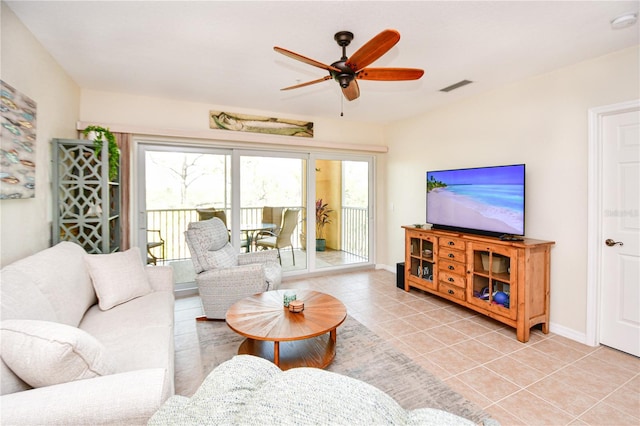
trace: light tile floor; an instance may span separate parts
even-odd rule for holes
[[[640,359],[606,347],[590,347],[551,333],[546,335],[537,329],[532,330],[531,340],[525,344],[518,342],[513,329],[442,299],[416,290],[407,293],[395,287],[395,274],[380,269],[310,278],[286,279],[281,288],[306,288],[331,294],[343,301],[348,309],[349,314],[392,344],[461,394],[484,409],[504,425],[640,425]],[[202,380],[200,358],[194,318],[202,313],[200,299],[196,296],[176,300],[176,392],[183,395],[191,395]]]

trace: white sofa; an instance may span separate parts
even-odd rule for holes
[[[100,255],[87,255],[83,248],[74,243],[64,242],[6,266],[0,272],[1,306],[1,395],[1,424],[144,424],[174,391],[174,304],[172,270],[168,267],[143,265],[137,247],[126,252]]]

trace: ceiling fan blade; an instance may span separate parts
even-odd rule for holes
[[[366,68],[357,73],[356,79],[367,80],[390,81],[409,80],[416,80],[421,78],[425,70],[412,68]]]
[[[356,80],[352,80],[347,88],[342,88],[342,90],[343,94],[348,101],[352,101],[358,98],[360,95],[359,87]]]
[[[283,90],[289,90],[298,88],[318,83],[328,80],[332,78],[331,76],[325,76],[323,78],[303,83],[292,86],[286,87],[279,90],[285,91]]]
[[[335,67],[321,63],[312,59],[280,47],[275,46],[274,49],[277,52],[289,57],[305,63],[325,70],[330,71],[341,72],[341,70]]]
[[[348,58],[346,65],[355,71],[360,71],[383,55],[395,45],[400,39],[400,34],[398,31],[391,29],[386,29],[367,42]]]

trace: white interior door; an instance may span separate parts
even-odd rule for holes
[[[640,356],[640,168],[640,110],[636,110],[605,116],[602,122],[602,205],[604,209],[602,216],[602,261],[600,295],[600,343],[635,355]]]

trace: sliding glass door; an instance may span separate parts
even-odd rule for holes
[[[229,229],[231,244],[241,252],[260,250],[277,250],[285,275],[371,263],[371,241],[373,157],[270,151],[255,151],[214,147],[182,141],[169,142],[137,141],[136,203],[138,214],[136,219],[138,245],[145,248],[149,263],[171,265],[174,269],[177,289],[182,285],[193,287],[194,272],[183,235],[190,221],[204,220],[203,212],[222,211]]]
[[[301,236],[304,231],[304,225],[306,218],[306,184],[307,160],[305,155],[285,155],[281,153],[247,152],[240,152],[239,166],[241,229],[243,237],[247,238],[249,250],[275,249],[279,252],[280,262],[284,271],[307,270],[307,254],[301,243]]]

